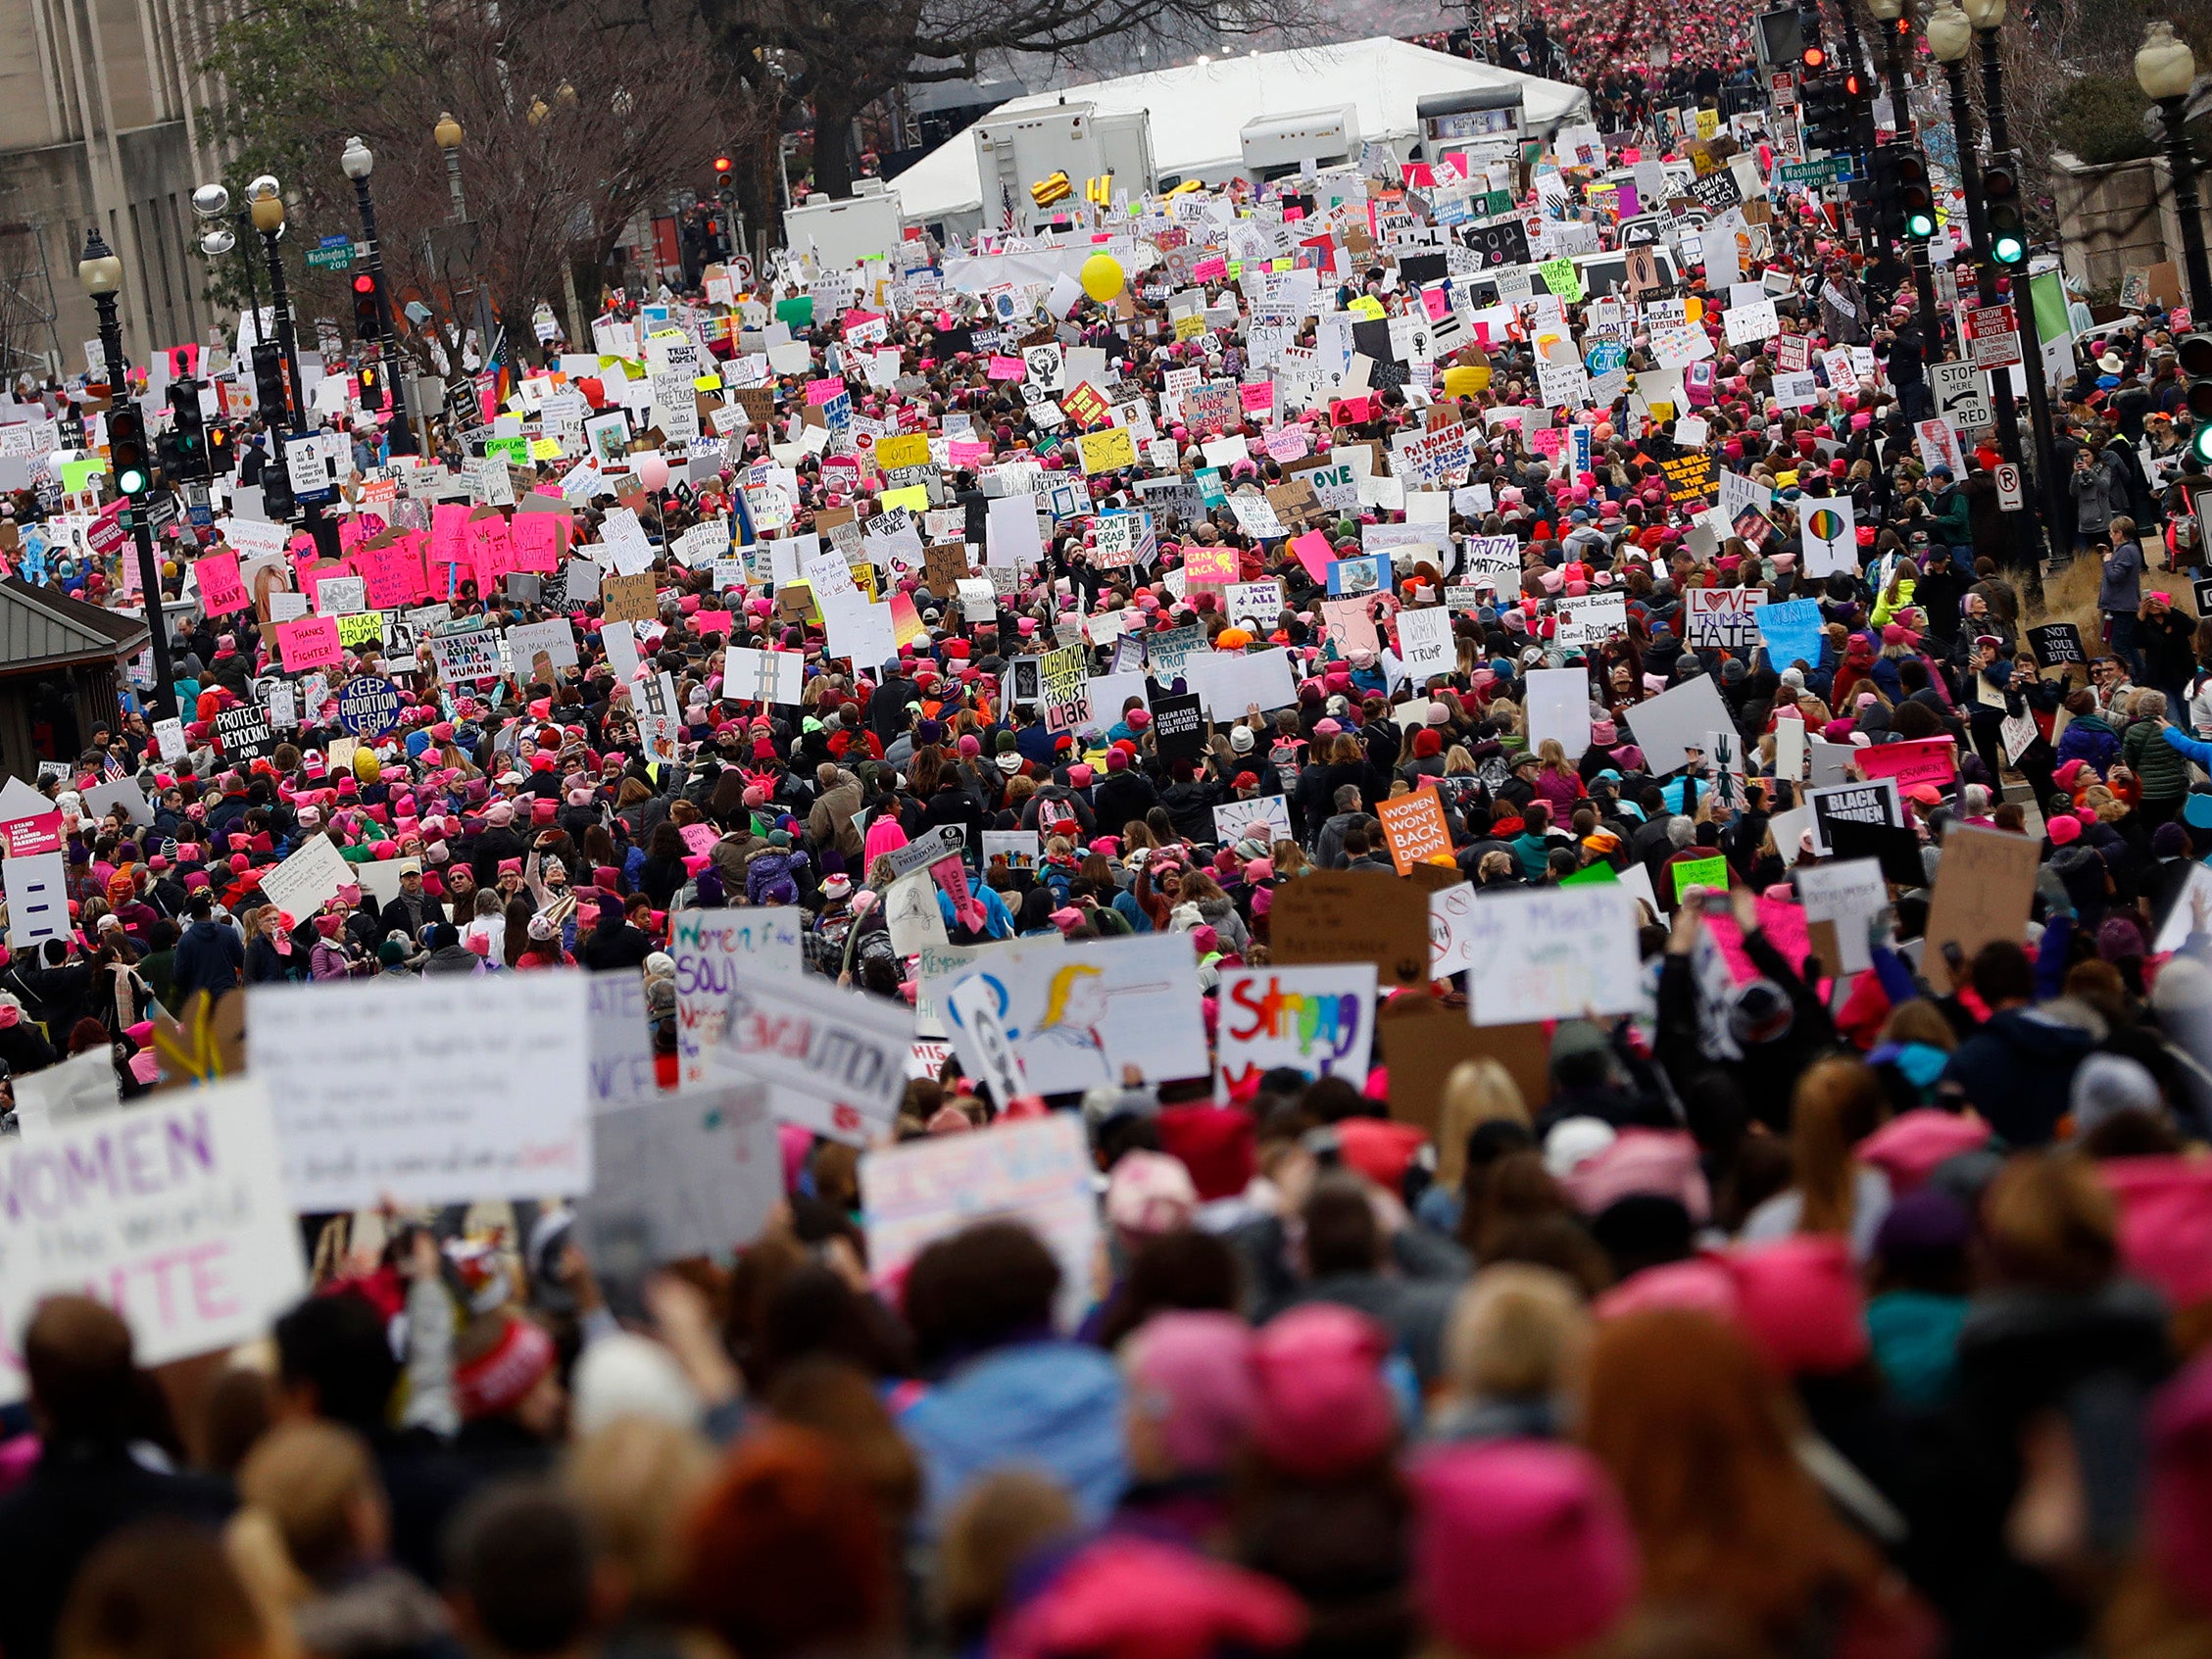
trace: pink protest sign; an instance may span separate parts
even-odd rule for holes
[[[220,551],[203,556],[195,561],[194,568],[204,611],[211,617],[227,614],[248,608],[252,602],[240,576],[238,555],[233,551]]]
[[[305,616],[275,626],[282,665],[286,672],[308,672],[341,665],[343,659],[336,618],[325,616]]]

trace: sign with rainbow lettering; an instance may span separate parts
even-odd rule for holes
[[[1369,1068],[1378,974],[1373,963],[1333,964],[1237,969],[1221,975],[1215,1094],[1217,1103],[1248,1095],[1264,1072],[1286,1066],[1309,1077],[1340,1076],[1362,1088]]]

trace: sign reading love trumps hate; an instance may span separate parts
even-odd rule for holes
[[[266,1081],[252,1078],[154,1096],[130,1108],[60,1123],[0,1147],[0,1403],[25,1392],[19,1340],[38,1301],[52,1294],[80,1292],[114,1307],[131,1328],[137,1363],[155,1366],[251,1340],[308,1288],[293,1211],[286,1194]]]

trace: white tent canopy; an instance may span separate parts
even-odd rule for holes
[[[1401,156],[1421,131],[1415,108],[1423,99],[1475,90],[1518,86],[1529,127],[1543,128],[1588,110],[1588,97],[1580,88],[1428,50],[1392,38],[1374,38],[1341,45],[1238,56],[1012,99],[992,112],[997,117],[1049,108],[1057,103],[1089,103],[1102,115],[1149,112],[1154,162],[1161,175],[1220,177],[1242,170],[1241,130],[1251,122],[1351,104],[1356,108],[1361,140],[1391,142]],[[982,210],[982,188],[972,126],[945,142],[891,183],[909,221],[970,225]]]

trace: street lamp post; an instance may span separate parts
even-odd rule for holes
[[[1889,81],[1898,144],[1910,144],[1913,129],[1909,113],[1909,86],[1904,52],[1909,26],[1904,18],[1904,0],[1867,0],[1868,10],[1879,24],[1885,47],[1885,68]],[[1926,239],[1908,234],[1905,239],[1917,301],[1924,349],[1931,363],[1942,348],[1941,322],[1934,296]]]
[[[94,226],[89,231],[77,273],[95,308],[111,405],[128,398],[127,366],[123,354],[117,301],[123,278],[123,265]],[[143,606],[148,623],[156,685],[158,718],[172,717],[177,709],[158,564],[144,506],[133,504],[126,512],[133,540]]]
[[[2185,118],[2188,94],[2196,76],[2193,55],[2187,44],[2175,35],[2172,24],[2162,20],[2151,24],[2134,61],[2139,85],[2160,108],[2183,240],[2192,318],[2202,316],[2207,306],[2212,306],[2212,271],[2208,267],[2197,183],[2197,168],[2186,136]]]
[[[386,282],[369,184],[374,156],[358,135],[351,138],[341,155],[341,168],[352,182],[363,226],[386,365],[386,374],[396,418],[390,426],[390,452],[395,455],[414,455],[419,452],[412,421],[409,385],[412,378],[401,364],[395,324]]]
[[[442,154],[449,183],[451,231],[445,263],[450,290],[452,283],[452,266],[455,253],[459,251],[466,268],[483,362],[488,365],[494,352],[493,323],[488,295],[476,273],[474,257],[475,233],[468,220],[463,185],[459,151],[466,135],[460,123],[449,112],[444,112],[432,130],[433,141]],[[466,380],[467,370],[463,349],[467,328],[458,302],[454,307],[458,340],[451,365],[455,377]]]
[[[269,271],[277,340],[285,361],[288,382],[296,420],[304,420],[308,410],[297,353],[296,336],[278,243],[285,229],[286,215],[277,180],[271,175],[261,175],[248,187],[250,220],[262,239]]]

